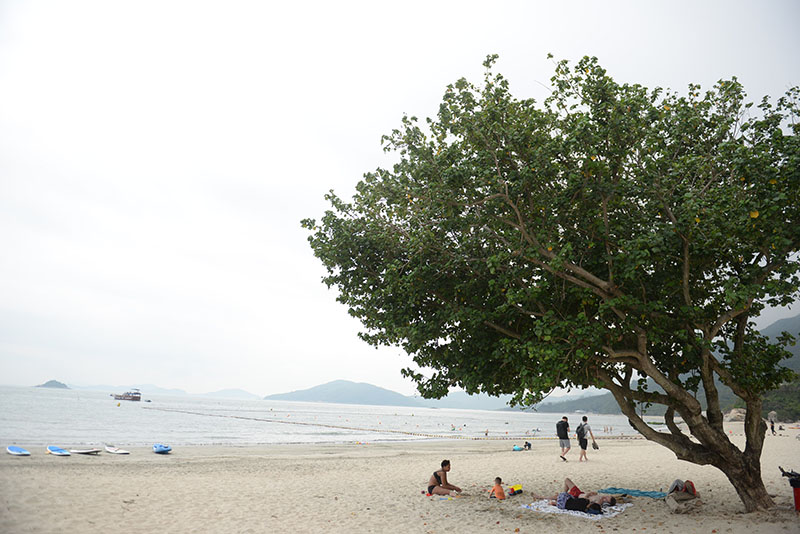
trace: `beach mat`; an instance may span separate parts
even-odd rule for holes
[[[522,508],[528,509],[536,512],[545,513],[570,515],[586,519],[597,520],[613,517],[623,512],[628,507],[633,505],[630,503],[621,503],[614,506],[603,506],[603,514],[590,514],[572,510],[560,509],[553,505],[549,504],[549,500],[540,500],[527,505],[523,505]]]

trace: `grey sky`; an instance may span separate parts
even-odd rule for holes
[[[408,394],[414,389],[398,372],[411,361],[397,349],[374,349],[357,340],[358,325],[319,280],[324,272],[309,250],[299,219],[322,214],[327,189],[348,196],[363,173],[385,163],[379,137],[398,125],[403,113],[432,117],[446,85],[463,76],[479,82],[486,54],[500,53],[499,67],[517,96],[543,99],[554,67],[545,54],[573,60],[593,54],[616,80],[683,90],[690,81],[707,85],[736,74],[754,100],[800,84],[800,38],[796,29],[800,8],[798,2],[285,2],[34,2],[0,2],[0,384],[29,385],[53,378],[81,385],[150,383],[197,392],[239,387],[261,395],[303,388],[339,378],[368,382]],[[766,321],[799,312],[773,313]]]

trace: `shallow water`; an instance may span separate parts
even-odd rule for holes
[[[555,424],[562,414],[508,411],[463,410],[256,400],[237,400],[190,396],[149,396],[145,390],[142,397],[153,402],[116,401],[107,393],[94,391],[0,386],[0,444],[44,445],[55,444],[64,447],[110,443],[120,446],[146,446],[158,442],[180,445],[255,445],[259,444],[367,442],[401,440],[484,438],[487,430],[490,439],[524,439],[555,436]],[[625,416],[590,415],[589,421],[596,436],[610,435],[603,432],[603,427],[613,427],[613,435],[633,433]],[[573,431],[580,419],[579,413],[570,416]]]

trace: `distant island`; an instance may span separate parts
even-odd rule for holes
[[[34,386],[37,387],[46,388],[65,389],[71,389],[67,385],[56,380],[50,380],[42,384]]]
[[[411,397],[407,397],[399,393],[365,383],[359,383],[343,380],[338,380],[303,390],[271,395],[264,397],[265,400],[277,400],[352,404],[398,406],[424,406],[421,402]]]

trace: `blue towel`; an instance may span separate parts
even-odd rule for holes
[[[599,490],[599,493],[614,494],[625,494],[636,497],[649,497],[655,499],[664,499],[668,494],[660,491],[646,491],[631,489],[612,487],[603,489]]]

